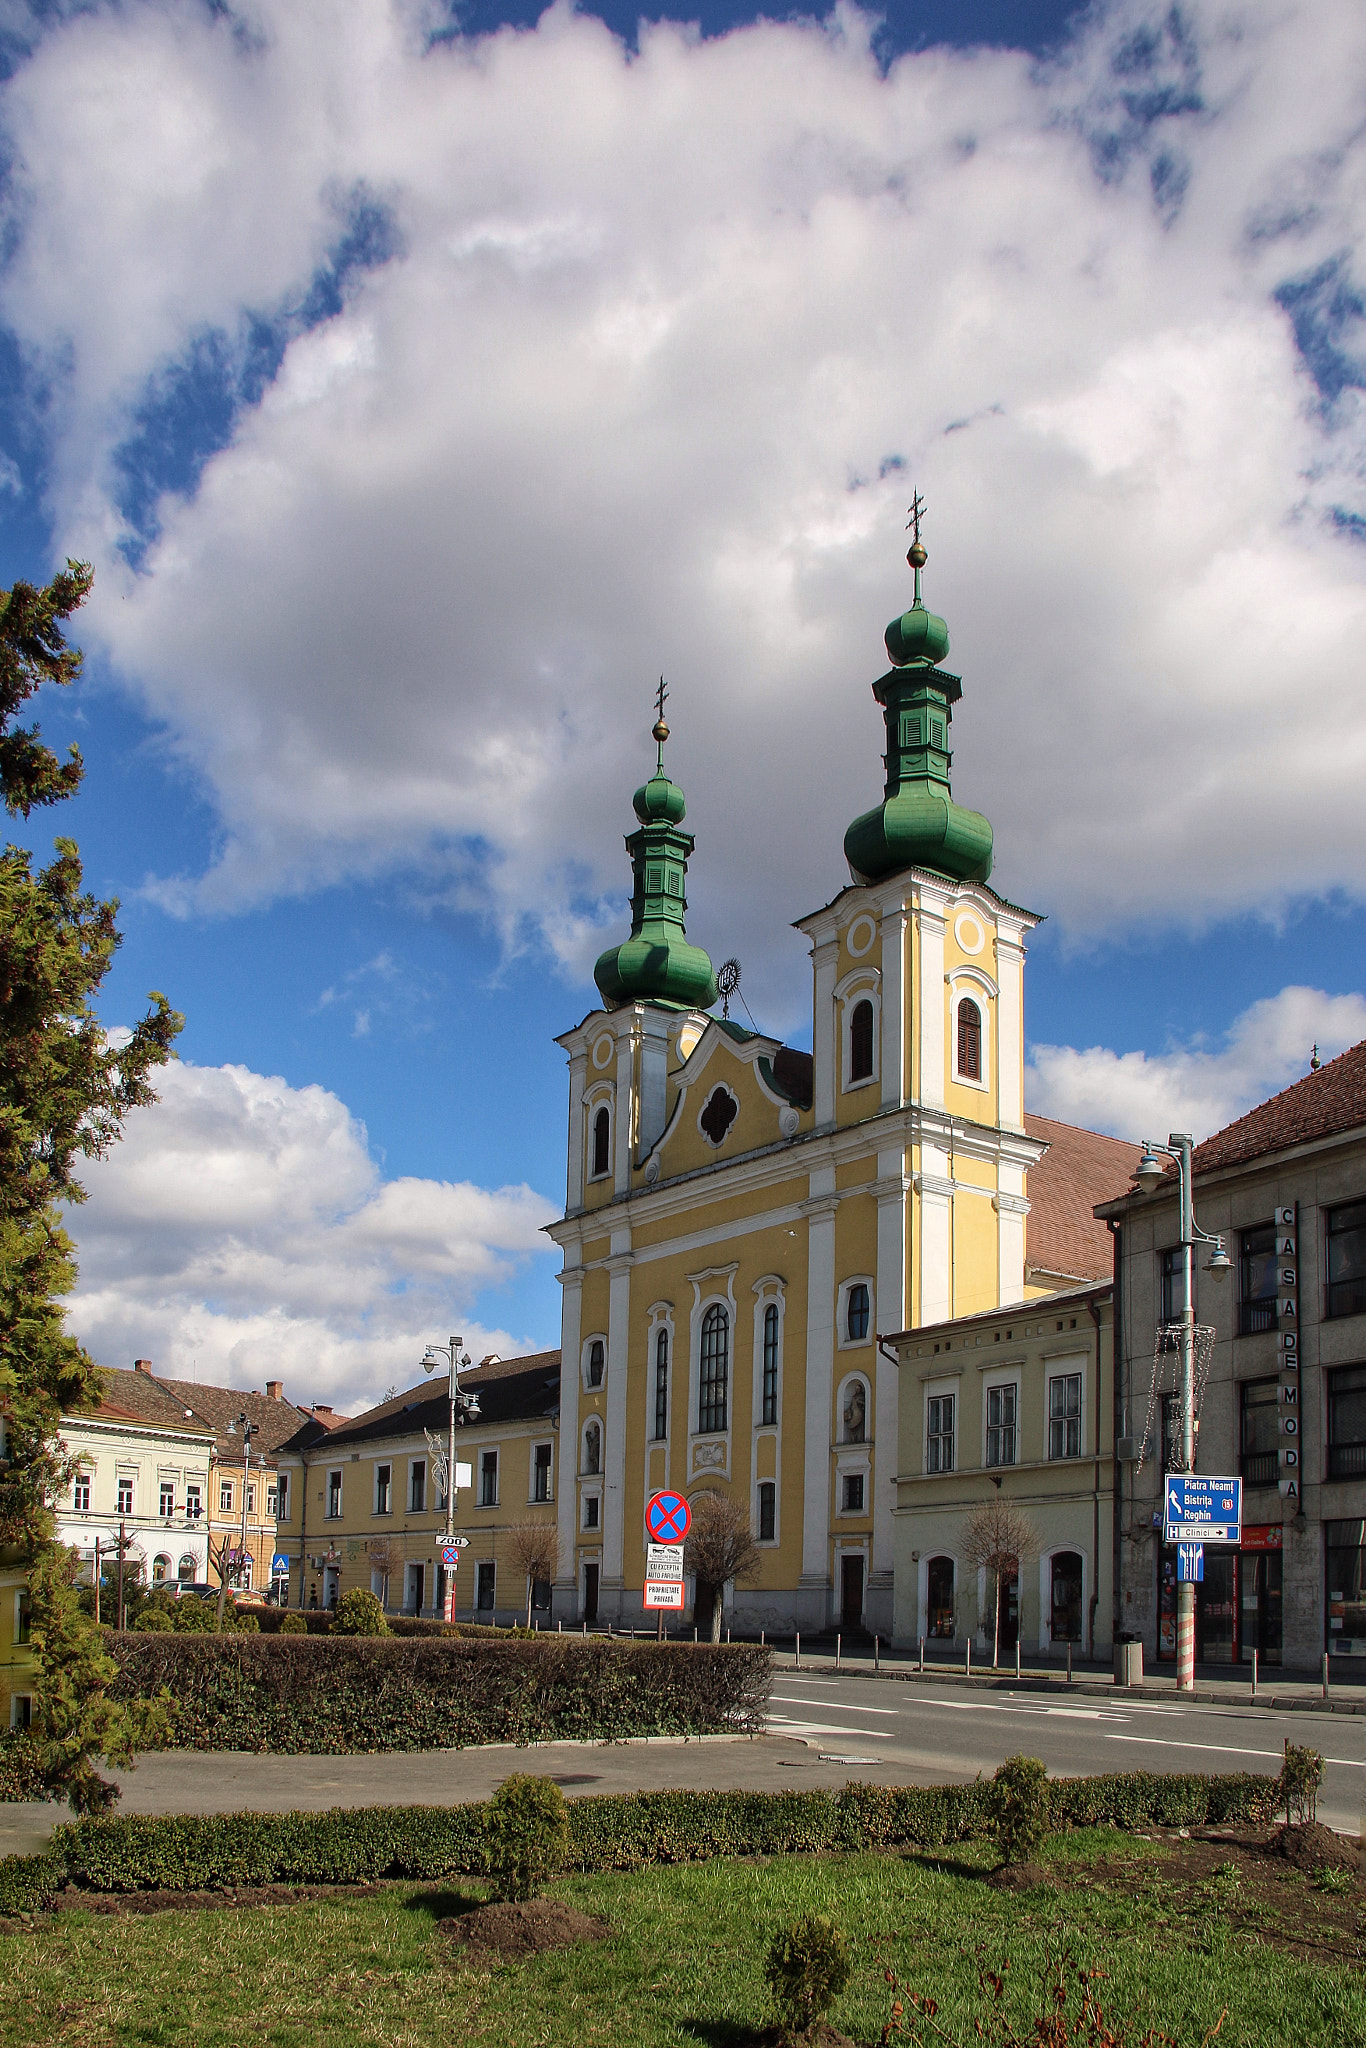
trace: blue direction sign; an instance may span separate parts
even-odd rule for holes
[[[646,1510],[646,1525],[649,1536],[654,1544],[670,1546],[685,1543],[691,1524],[690,1508],[685,1498],[676,1492],[666,1490],[654,1494],[648,1502]]]
[[[1204,1543],[1183,1543],[1178,1546],[1177,1559],[1177,1582],[1204,1582]]]
[[[1164,1476],[1164,1541],[1168,1543],[1241,1543],[1241,1479],[1210,1477],[1185,1473]]]

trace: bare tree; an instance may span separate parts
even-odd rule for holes
[[[558,1565],[558,1533],[556,1524],[548,1519],[527,1518],[510,1524],[507,1533],[507,1547],[514,1565],[525,1574],[527,1589],[527,1626],[530,1627],[535,1584],[539,1581],[552,1581]]]
[[[386,1533],[371,1539],[368,1546],[368,1556],[374,1570],[380,1574],[382,1583],[382,1603],[387,1610],[389,1603],[389,1586],[391,1576],[400,1569],[403,1561],[402,1545],[393,1537]]]
[[[1027,1512],[997,1493],[979,1503],[964,1524],[959,1546],[966,1565],[986,1572],[992,1589],[993,1609],[993,1666],[998,1664],[1002,1594],[1011,1577],[1019,1578],[1024,1562],[1038,1554],[1040,1537]]]
[[[747,1507],[731,1496],[705,1492],[692,1503],[692,1523],[685,1549],[685,1569],[695,1573],[698,1587],[698,1607],[702,1606],[704,1592],[711,1600],[710,1640],[720,1641],[723,1588],[728,1581],[751,1583],[758,1575],[762,1558],[753,1534]]]

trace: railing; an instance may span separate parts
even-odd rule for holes
[[[1253,1487],[1276,1485],[1278,1478],[1279,1459],[1277,1451],[1244,1453],[1240,1462],[1241,1475],[1247,1485]]]
[[[1357,1277],[1328,1283],[1326,1315],[1330,1318],[1366,1312],[1366,1277]]]
[[[1366,1443],[1348,1443],[1344,1444],[1330,1444],[1328,1451],[1328,1475],[1330,1479],[1356,1478],[1366,1475]]]
[[[1273,1299],[1250,1299],[1239,1303],[1238,1335],[1245,1335],[1265,1332],[1276,1328],[1277,1301]]]

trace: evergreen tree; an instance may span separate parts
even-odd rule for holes
[[[42,1667],[36,1704],[50,1786],[84,1812],[112,1796],[90,1767],[92,1753],[125,1762],[138,1725],[102,1697],[98,1641],[80,1612],[54,1543],[53,1495],[70,1480],[56,1432],[61,1414],[93,1409],[101,1398],[98,1368],[67,1329],[61,1300],[76,1280],[72,1244],[61,1223],[61,1207],[86,1199],[77,1171],[81,1159],[102,1157],[119,1136],[129,1109],[155,1100],[148,1074],[167,1059],[182,1022],[160,993],[123,1043],[109,1042],[92,1006],[120,942],[116,901],[101,902],[85,889],[75,843],[59,837],[51,864],[35,872],[29,852],[12,844],[0,851],[0,1402],[5,1414],[5,1457],[0,1463],[0,1551],[32,1564],[33,1632]],[[23,705],[44,685],[69,686],[80,673],[81,653],[67,645],[62,626],[88,595],[93,577],[89,565],[72,562],[43,589],[21,581],[0,595],[0,794],[10,815],[25,817],[74,794],[84,771],[76,748],[63,763],[43,742],[37,726],[17,723]]]

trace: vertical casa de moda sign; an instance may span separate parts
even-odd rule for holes
[[[1301,1412],[1301,1366],[1299,1346],[1298,1233],[1298,1204],[1276,1208],[1276,1235],[1278,1347],[1278,1407],[1279,1425],[1278,1492],[1299,1511],[1301,1490],[1300,1424]]]

